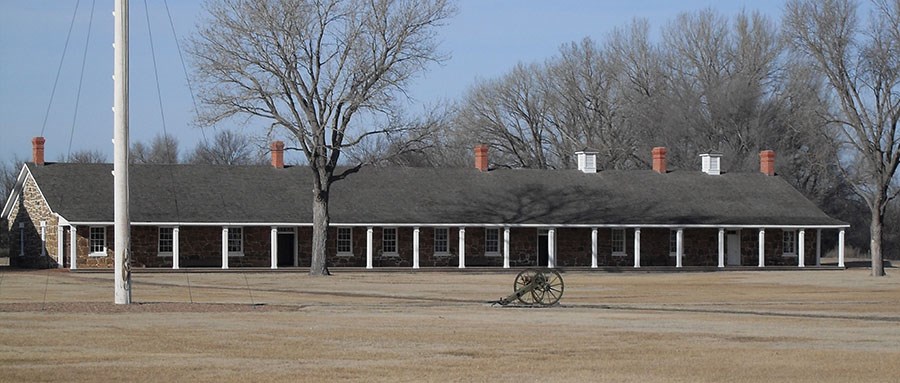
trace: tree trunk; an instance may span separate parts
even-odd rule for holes
[[[313,228],[312,247],[311,264],[309,274],[318,276],[329,275],[326,266],[326,249],[329,223],[330,219],[328,212],[328,192],[315,191],[313,201]]]
[[[880,208],[871,208],[872,216],[871,218],[870,233],[871,238],[870,242],[871,262],[872,276],[885,276],[882,255],[882,241],[883,215]]]

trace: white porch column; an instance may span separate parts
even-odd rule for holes
[[[69,231],[70,237],[70,250],[69,254],[70,260],[70,270],[77,270],[77,227],[73,225],[69,226],[70,233]]]
[[[676,232],[676,268],[681,268],[683,264],[683,229],[679,228]]]
[[[598,228],[593,228],[591,232],[591,268],[598,268]]]
[[[640,268],[641,262],[641,228],[634,228],[634,268]]]
[[[366,258],[366,269],[373,269],[373,228],[372,226],[367,227]]]
[[[278,230],[276,226],[271,226],[270,233],[270,269],[277,269],[277,260],[278,244],[277,242]]]
[[[504,258],[503,263],[503,268],[510,268],[510,231],[509,227],[504,227],[503,232],[503,254]]]
[[[725,268],[725,228],[719,228],[718,235],[718,268]]]
[[[223,227],[222,232],[222,239],[221,250],[222,264],[221,269],[228,269],[228,227]]]
[[[816,236],[816,261],[815,265],[817,266],[821,266],[821,229],[817,229]]]
[[[420,251],[419,247],[420,227],[414,227],[413,234],[413,266],[412,264],[413,269],[419,269]]]
[[[64,226],[57,224],[57,256],[58,268],[64,268],[64,257],[65,259],[64,252]]]
[[[40,221],[41,233],[41,256],[47,256],[46,245],[46,221],[41,220],[43,221]]]
[[[556,229],[552,228],[548,230],[548,267],[552,268],[556,268]]]
[[[841,228],[839,232],[838,241],[838,267],[845,267],[844,260],[844,245],[845,233],[845,229]]]
[[[758,267],[765,267],[765,229],[760,228],[758,234]]]
[[[173,227],[173,269],[180,269],[180,252],[179,227]]]
[[[460,226],[459,233],[458,249],[459,263],[459,268],[465,268],[465,228]]]
[[[805,229],[800,229],[798,236],[798,267],[805,268]]]

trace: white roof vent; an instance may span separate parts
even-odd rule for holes
[[[577,158],[578,169],[584,173],[597,173],[597,168],[596,156],[598,153],[598,151],[591,149],[585,149],[575,153]]]
[[[711,152],[711,153],[700,154],[701,160],[701,171],[707,174],[712,175],[721,175],[721,160],[722,154],[720,153]]]

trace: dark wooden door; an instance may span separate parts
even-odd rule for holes
[[[294,233],[279,233],[277,237],[278,252],[277,257],[279,267],[294,267],[294,258],[296,242]]]

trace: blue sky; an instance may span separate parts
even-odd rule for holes
[[[55,161],[67,155],[71,136],[71,151],[100,149],[112,161],[112,47],[113,35],[112,0],[96,0],[86,57],[85,50],[92,0],[81,0],[52,105],[50,97],[77,0],[0,0],[0,161],[6,161],[14,155],[30,160],[30,139],[42,133],[47,139],[47,161]],[[647,18],[654,29],[663,26],[679,13],[711,7],[727,15],[734,15],[742,9],[760,11],[778,21],[783,7],[783,0],[696,0],[674,1],[652,0],[611,1],[565,0],[463,0],[458,3],[459,12],[440,33],[441,46],[452,58],[442,65],[434,65],[411,84],[408,94],[415,99],[409,110],[416,111],[426,104],[459,98],[477,80],[501,76],[518,62],[542,61],[556,54],[559,45],[589,36],[600,41],[614,28],[625,25],[634,18]],[[182,152],[194,147],[204,133],[211,137],[215,131],[208,129],[203,131],[192,124],[193,104],[162,0],[147,0],[149,12],[145,10],[144,1],[131,1],[131,140],[147,141],[163,131],[150,52],[147,23],[149,15],[157,61],[167,131],[179,139]],[[201,1],[170,0],[168,4],[178,36],[183,39],[194,31],[202,16]],[[244,126],[236,121],[224,127],[244,130],[250,134],[261,134],[263,126]],[[82,89],[76,114],[75,102],[83,57],[85,65]]]

